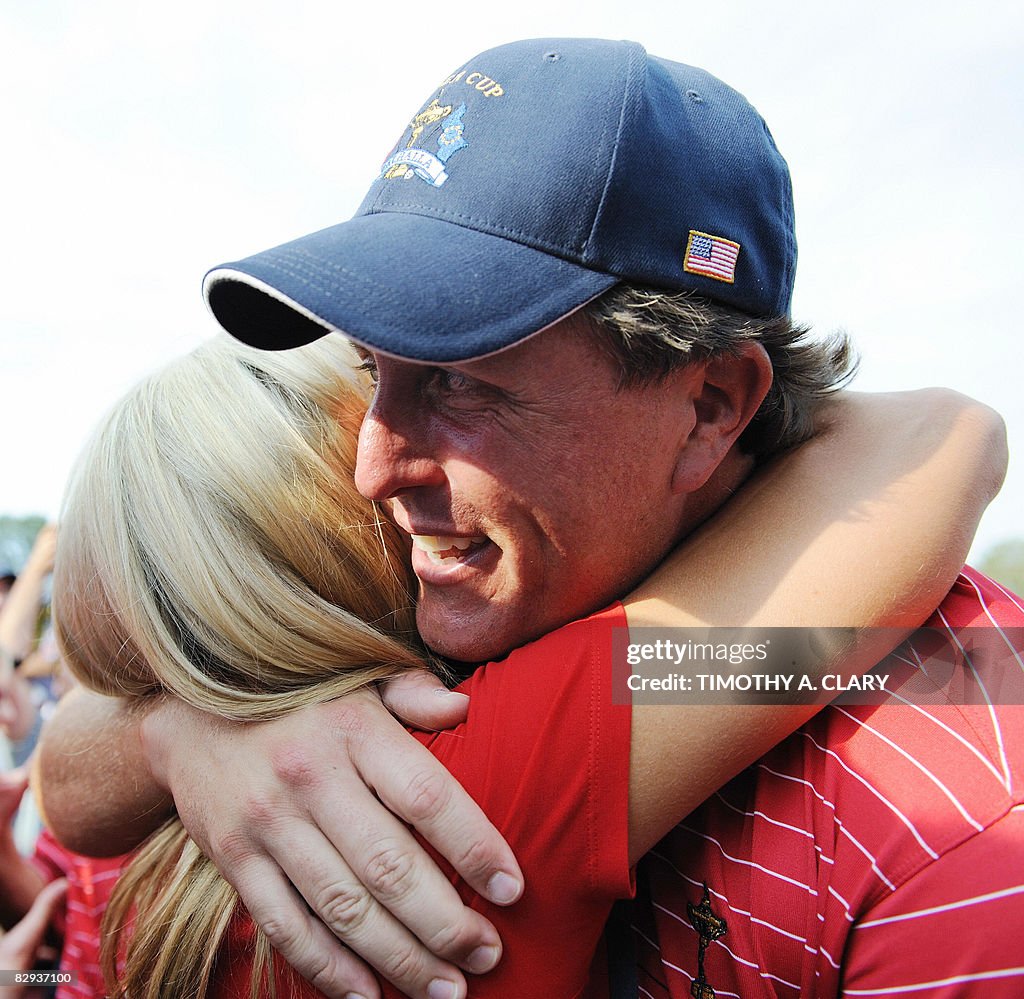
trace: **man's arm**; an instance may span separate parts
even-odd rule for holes
[[[80,852],[120,853],[157,826],[169,812],[171,789],[185,827],[225,874],[281,955],[329,996],[358,993],[371,999],[380,993],[372,973],[324,928],[324,924],[403,991],[412,996],[442,995],[465,996],[466,984],[456,966],[475,973],[489,970],[500,956],[500,942],[491,923],[467,907],[412,836],[406,822],[432,843],[475,889],[501,905],[515,901],[522,889],[522,875],[510,850],[479,809],[426,748],[413,739],[373,693],[365,691],[270,722],[239,724],[212,717],[168,698],[141,715],[96,694],[77,695],[63,706],[44,734],[37,771],[46,818],[59,839]],[[390,685],[390,707],[423,727],[449,727],[465,715],[466,698],[446,692],[425,673]]]

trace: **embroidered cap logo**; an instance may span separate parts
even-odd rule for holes
[[[452,105],[442,105],[435,97],[410,123],[410,134],[405,147],[389,157],[382,167],[381,176],[386,179],[406,178],[410,179],[415,176],[435,187],[441,187],[449,177],[444,166],[452,155],[469,145],[464,136],[464,125],[462,120],[467,110],[464,103],[454,110]],[[417,146],[417,142],[426,141],[435,137],[437,145],[436,154]]]

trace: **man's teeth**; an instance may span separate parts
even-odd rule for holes
[[[416,535],[411,535],[414,546],[428,553],[432,561],[440,562],[444,558],[458,558],[460,553],[467,551],[472,546],[482,544],[486,541],[486,537],[464,537]]]

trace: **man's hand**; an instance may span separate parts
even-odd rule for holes
[[[490,921],[464,906],[455,889],[413,837],[409,824],[434,846],[475,890],[499,905],[514,902],[522,891],[522,875],[510,850],[473,801],[430,752],[408,734],[373,691],[367,690],[269,722],[240,724],[217,719],[170,699],[149,713],[142,728],[144,748],[156,782],[171,791],[186,829],[238,891],[252,916],[284,958],[327,996],[377,998],[380,989],[363,959],[408,996],[434,999],[464,997],[467,985],[458,968],[478,974],[490,970],[500,958],[501,943]],[[446,728],[463,719],[468,698],[447,692],[425,672],[389,684],[386,700],[397,714],[426,728]]]

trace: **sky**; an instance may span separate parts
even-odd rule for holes
[[[345,219],[354,212],[384,157],[438,82],[478,51],[517,38],[572,35],[636,39],[652,53],[707,68],[745,94],[764,115],[793,173],[800,252],[793,311],[797,320],[850,333],[863,356],[857,389],[881,391],[945,384],[984,400],[1004,415],[1010,435],[1011,461],[1006,485],[982,522],[973,556],[1004,539],[1023,536],[1024,461],[1014,450],[1024,431],[1021,322],[1015,308],[1024,254],[1016,227],[1024,222],[1024,4],[991,0],[967,3],[865,0],[857,4],[623,0],[486,2],[341,4],[335,0],[152,2],[145,0],[0,0],[0,135],[0,396],[5,402],[0,513],[57,515],[65,478],[87,435],[104,410],[138,378],[217,332],[199,293],[207,269]]]

